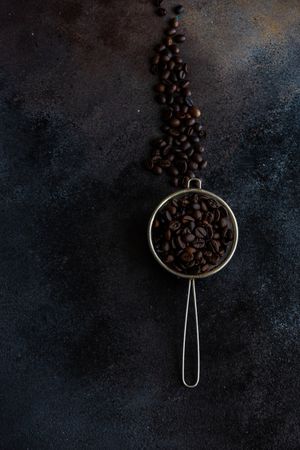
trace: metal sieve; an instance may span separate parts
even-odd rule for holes
[[[164,198],[157,207],[152,214],[148,226],[148,241],[152,254],[160,265],[169,272],[178,277],[188,279],[188,288],[184,327],[182,353],[182,381],[185,386],[191,388],[195,387],[198,385],[200,378],[200,344],[196,294],[195,281],[196,279],[205,278],[218,272],[228,264],[234,253],[238,242],[238,225],[234,213],[226,202],[221,198],[215,194],[203,189],[201,180],[197,178],[191,178],[188,183],[187,189],[180,190]],[[200,194],[207,199],[211,199],[217,201],[220,205],[224,207],[227,212],[232,228],[233,237],[231,246],[219,265],[217,265],[205,273],[201,273],[194,275],[184,274],[169,267],[162,260],[157,252],[156,252],[153,241],[153,224],[156,217],[160,210],[173,199],[177,199],[185,195],[193,193]],[[185,371],[186,337],[191,291],[193,295],[196,331],[197,349],[197,375],[195,383],[189,384],[186,382]],[[197,187],[192,187],[193,184]]]

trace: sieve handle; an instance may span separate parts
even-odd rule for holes
[[[185,386],[189,388],[193,388],[197,386],[199,382],[200,378],[200,347],[199,328],[198,321],[197,302],[195,284],[195,279],[190,279],[189,281],[186,307],[185,318],[183,339],[182,358],[182,381]],[[195,321],[196,329],[197,351],[197,376],[196,380],[194,384],[187,384],[185,376],[185,366],[186,344],[186,337],[188,321],[189,306],[190,304],[191,291],[192,291],[194,307]]]

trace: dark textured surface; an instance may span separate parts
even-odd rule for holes
[[[0,98],[1,176],[1,311],[0,315],[1,345],[1,449],[16,450],[123,449],[290,450],[299,448],[299,328],[299,313],[295,280],[299,269],[295,193],[300,110],[299,103],[299,0],[190,1],[184,22],[189,34],[183,52],[192,70],[192,92],[203,111],[208,130],[207,153],[209,165],[203,186],[222,196],[232,205],[239,222],[241,235],[238,250],[230,265],[216,276],[198,283],[202,346],[202,382],[197,390],[185,390],[180,383],[180,352],[186,284],[165,273],[152,258],[146,245],[146,223],[153,208],[170,189],[166,180],[143,171],[139,163],[148,155],[148,139],[156,135],[159,111],[152,99],[151,85],[153,81],[147,66],[151,48],[161,36],[162,20],[154,15],[150,1],[94,0],[65,1],[3,0],[1,4]]]

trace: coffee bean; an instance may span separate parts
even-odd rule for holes
[[[170,54],[166,52],[164,52],[163,54],[162,52],[161,59],[161,60],[165,62],[169,62],[172,56],[170,56]]]
[[[189,177],[188,176],[184,176],[182,179],[182,185],[184,188],[188,188],[187,187],[189,181]]]
[[[184,96],[184,97],[188,97],[192,95],[192,93],[190,89],[186,88],[185,87],[182,91],[182,92]]]
[[[154,89],[156,90],[154,91],[161,93],[165,92],[165,85],[161,83],[160,83],[156,85],[155,85]]]
[[[185,240],[188,244],[189,243],[193,242],[195,239],[195,235],[191,233],[187,234],[186,233]]]
[[[172,53],[175,55],[178,55],[180,51],[180,50],[175,44],[171,44],[173,45],[169,46],[169,50],[173,52]],[[174,56],[173,59],[174,57],[174,61],[175,63],[178,62],[175,58]]]
[[[166,34],[170,36],[174,36],[177,32],[177,29],[175,28],[170,28],[166,30]]]
[[[163,159],[158,162],[160,163],[158,163],[160,167],[165,168],[169,168],[171,165],[171,161],[167,159]]]
[[[177,237],[176,241],[178,245],[181,249],[185,249],[186,245],[180,235],[178,236]]]
[[[159,63],[160,59],[160,55],[158,54],[157,54],[151,59],[151,63],[155,65],[157,65]]]
[[[186,105],[190,106],[191,108],[193,106],[193,102],[191,98],[189,97],[185,97],[185,101]]]
[[[167,36],[164,40],[165,45],[168,47],[172,45],[173,44],[173,40],[171,36]]]
[[[161,17],[166,15],[167,13],[166,9],[164,8],[157,8],[156,12],[158,16],[162,16]]]
[[[179,15],[183,13],[184,11],[184,7],[181,5],[176,5],[178,6],[174,7],[174,13],[177,15]]]
[[[152,170],[154,166],[154,163],[152,159],[147,159],[145,162],[145,166],[148,170]]]
[[[198,164],[194,161],[190,161],[188,165],[189,169],[193,170],[197,170],[198,168]]]
[[[160,53],[165,50],[166,50],[166,46],[164,44],[160,44],[155,47],[156,52]]]
[[[210,266],[208,264],[204,264],[201,269],[202,272],[207,272],[209,270]]]
[[[178,177],[173,177],[171,183],[174,187],[177,187],[179,185],[179,181]]]
[[[164,262],[167,264],[169,264],[173,262],[175,258],[174,257],[173,255],[169,254],[164,258]]]
[[[186,39],[185,35],[183,34],[179,34],[175,36],[174,40],[178,43],[183,43]]]
[[[172,118],[169,123],[170,123],[170,126],[174,128],[175,128],[179,126],[180,126],[180,120],[176,119],[177,118]]]
[[[169,229],[172,231],[177,231],[180,227],[181,225],[179,221],[175,220],[171,222],[169,226]]]
[[[178,64],[182,63],[183,61],[183,60],[179,55],[175,55],[174,57],[173,55],[173,60]],[[178,48],[178,52],[179,54],[179,50]]]
[[[226,218],[222,218],[220,222],[221,229],[222,228],[228,227],[227,226],[228,222]]]
[[[207,233],[206,234],[206,229],[203,227],[197,227],[195,230],[195,234],[197,237],[202,239],[206,237]]]
[[[167,101],[167,100],[165,95],[162,94],[156,97],[157,102],[161,104],[165,104]]]
[[[198,163],[197,164],[201,163],[202,159],[202,156],[198,153],[194,153],[192,157],[192,160],[196,162],[194,163]]]
[[[193,118],[189,118],[188,120],[187,118],[185,122],[187,126],[191,126],[194,125],[195,121],[195,119]]]
[[[194,118],[196,118],[200,117],[201,113],[201,111],[197,108],[194,106],[192,107],[191,107],[189,111],[190,115]]]
[[[161,175],[163,171],[161,167],[159,166],[154,166],[152,170],[153,172],[154,173],[158,175]]]
[[[173,28],[178,28],[179,26],[179,22],[176,18],[172,18],[170,21],[170,26]]]
[[[205,169],[207,166],[207,161],[202,161],[201,165],[201,169]]]
[[[162,73],[161,78],[165,81],[168,79],[171,73],[170,70],[164,70]]]

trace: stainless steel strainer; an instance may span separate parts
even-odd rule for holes
[[[234,254],[238,240],[238,225],[234,213],[226,202],[218,196],[213,193],[202,189],[201,184],[201,180],[197,178],[190,178],[187,189],[180,190],[164,198],[154,211],[151,216],[148,227],[148,240],[151,251],[158,263],[169,272],[178,277],[188,279],[188,289],[186,307],[183,338],[182,359],[182,381],[185,386],[191,388],[195,387],[198,385],[200,377],[200,344],[196,295],[195,280],[198,279],[207,277],[216,273],[226,266]],[[212,268],[207,272],[194,275],[185,274],[175,270],[168,266],[160,257],[155,248],[153,241],[153,223],[161,209],[165,207],[171,200],[179,198],[188,194],[193,194],[193,193],[202,195],[207,199],[211,199],[216,201],[225,208],[231,223],[233,237],[231,245],[220,264]],[[197,375],[195,383],[189,384],[186,382],[185,369],[186,332],[187,332],[189,306],[190,302],[191,292],[193,293],[193,298],[195,317],[197,348]]]

